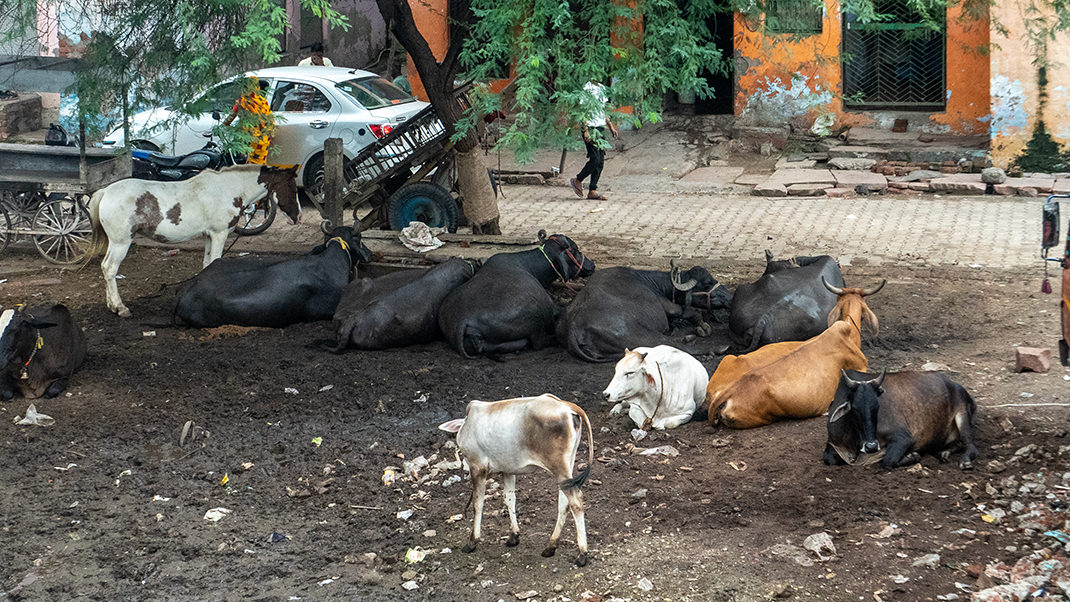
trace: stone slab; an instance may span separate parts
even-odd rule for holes
[[[832,173],[835,178],[837,187],[849,188],[853,189],[859,185],[868,185],[870,188],[881,189],[887,188],[887,178],[880,174],[868,171],[836,171]]]
[[[973,194],[982,195],[986,193],[987,185],[981,182],[979,174],[956,174],[959,175],[977,175],[977,182],[964,181],[951,177],[940,178],[934,179],[929,182],[931,191],[935,193],[958,194]]]
[[[840,157],[853,158],[885,159],[888,155],[888,149],[866,146],[843,145],[832,148],[828,151],[830,158],[835,158]]]
[[[982,183],[981,174],[977,173],[954,173],[952,174],[941,174],[941,177],[937,178],[943,182],[948,183],[952,182],[973,183]]]
[[[832,188],[834,186],[830,184],[793,184],[787,187],[787,194],[790,196],[823,196],[826,189]]]
[[[1053,186],[1052,193],[1057,194],[1070,194],[1070,179],[1057,179]]]
[[[683,177],[681,181],[720,184],[730,184],[743,174],[745,167],[713,166],[696,168]]]
[[[858,158],[836,157],[829,160],[830,167],[841,170],[868,170],[876,164],[876,160],[868,158]]]
[[[793,184],[835,184],[836,180],[833,176],[831,171],[827,169],[782,169],[774,172],[765,182],[769,184],[778,184],[786,187]]]
[[[1040,193],[1051,193],[1056,181],[1054,177],[1027,177],[1013,178],[1008,178],[1002,185],[1010,187],[1016,190],[1023,188],[1032,188],[1036,190]]]
[[[769,174],[743,174],[735,179],[736,184],[753,186],[764,183],[769,178]]]
[[[787,197],[787,190],[785,186],[780,184],[766,182],[758,185],[752,190],[752,195],[767,197]]]
[[[830,198],[846,198],[855,196],[855,191],[851,188],[846,188],[835,187],[831,188],[828,188],[824,190],[825,195]]]
[[[785,169],[810,169],[815,168],[817,161],[813,159],[805,159],[793,161],[786,157],[782,157],[777,162],[775,166],[776,170]]]

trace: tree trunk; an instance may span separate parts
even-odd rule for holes
[[[492,185],[485,165],[482,161],[479,148],[466,151],[456,150],[456,162],[459,188],[463,201],[464,213],[476,234],[501,234],[499,223],[500,216]]]

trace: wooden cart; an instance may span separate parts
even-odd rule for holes
[[[130,153],[121,150],[0,143],[0,254],[18,237],[30,237],[39,253],[51,263],[72,264],[80,261],[91,243],[92,227],[87,209],[88,199],[93,192],[113,182],[132,176]]]

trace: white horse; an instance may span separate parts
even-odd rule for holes
[[[254,165],[239,165],[216,170],[207,170],[187,180],[175,182],[150,181],[130,178],[116,182],[94,193],[88,209],[94,226],[91,257],[107,249],[101,265],[106,286],[106,306],[121,317],[130,317],[130,312],[119,296],[116,280],[120,264],[127,255],[134,234],[141,234],[161,242],[181,242],[202,234],[206,236],[204,268],[222,255],[226,238],[238,222],[242,211],[273,193],[279,208],[296,224],[300,218],[295,177],[297,168],[280,169]]]

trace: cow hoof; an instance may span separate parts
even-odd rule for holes
[[[951,458],[951,452],[948,450],[943,450],[939,455],[939,461],[942,463],[948,463]]]
[[[575,564],[580,567],[586,566],[588,562],[588,557],[586,552],[579,554],[575,560]]]
[[[693,334],[689,334],[684,337],[683,336],[682,342],[685,343],[690,343],[694,341],[697,337],[697,335]]]
[[[712,327],[705,323],[703,323],[698,326],[697,330],[697,334],[702,337],[709,337],[712,333]]]
[[[505,545],[508,547],[516,547],[519,543],[519,536],[515,533],[511,533],[508,538]]]
[[[131,318],[132,314],[129,309],[124,306],[120,308],[117,312],[118,317],[123,318]]]
[[[902,466],[911,465],[917,463],[921,461],[921,455],[917,452],[913,452],[903,457],[899,465]]]
[[[470,553],[476,550],[476,543],[469,542],[462,547],[461,550],[464,553]]]
[[[959,466],[961,470],[973,470],[973,465],[972,461],[966,458],[964,458],[960,461]]]
[[[541,555],[548,558],[554,556],[556,552],[556,547],[548,547],[542,551]]]

